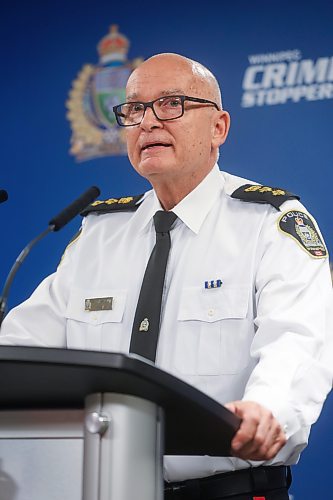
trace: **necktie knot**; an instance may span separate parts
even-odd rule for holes
[[[177,216],[174,212],[164,211],[161,210],[156,212],[153,218],[155,227],[156,233],[165,233],[169,231],[172,225],[177,218]]]

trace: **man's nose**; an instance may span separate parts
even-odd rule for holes
[[[147,107],[144,114],[143,118],[140,124],[140,127],[146,130],[149,130],[153,128],[162,128],[163,126],[162,122],[156,117],[152,108],[151,107]]]

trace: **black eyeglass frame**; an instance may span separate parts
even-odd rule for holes
[[[185,110],[184,103],[186,101],[196,102],[204,104],[208,104],[212,105],[219,111],[221,110],[218,105],[214,102],[206,99],[193,97],[184,95],[169,95],[165,96],[162,96],[152,101],[147,102],[137,101],[131,101],[122,103],[117,105],[112,108],[119,126],[126,127],[136,126],[140,124],[144,117],[147,107],[151,108],[156,118],[160,121],[169,121],[174,120],[180,118],[184,115]],[[154,103],[162,99],[172,98],[172,97],[181,99],[182,111],[179,116],[170,118],[159,118],[154,108]],[[141,104],[144,106],[141,121],[133,124],[126,125],[120,122],[120,114],[118,110],[122,106],[127,104]]]

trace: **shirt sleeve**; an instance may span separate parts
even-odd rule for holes
[[[250,377],[246,387],[243,399],[257,402],[270,409],[282,426],[289,441],[290,453],[298,448],[303,448],[306,444],[310,426],[317,420],[326,397],[332,386],[332,368],[329,359],[333,359],[332,339],[333,333],[333,297],[328,258],[315,258],[299,245],[295,239],[279,230],[278,224],[281,213],[272,209],[262,229],[256,265],[255,290],[257,313],[255,318],[256,332],[251,348],[251,354],[258,362]],[[293,201],[283,204],[283,210],[293,209],[307,213],[302,205]]]
[[[0,345],[13,345],[47,347],[55,347],[62,348],[66,347],[66,310],[70,284],[72,280],[74,268],[75,268],[74,259],[77,248],[78,237],[74,237],[67,247],[56,272],[52,274],[42,281],[33,293],[30,298],[10,311],[5,318],[2,324],[0,334]]]

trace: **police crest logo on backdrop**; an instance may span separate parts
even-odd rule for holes
[[[127,150],[123,130],[118,127],[112,110],[113,106],[125,100],[125,85],[130,74],[144,59],[138,58],[131,61],[127,59],[130,42],[123,34],[119,33],[117,25],[112,25],[109,33],[101,39],[97,47],[99,55],[99,63],[95,66],[91,64],[85,64],[78,74],[77,78],[73,81],[66,106],[68,110],[67,117],[70,122],[72,132],[70,152],[79,162],[105,156],[126,155]]]

